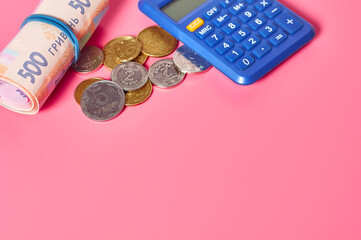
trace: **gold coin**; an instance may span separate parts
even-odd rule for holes
[[[178,44],[178,40],[171,35],[159,26],[154,26],[145,29],[141,32],[139,34],[137,38],[141,43],[142,45],[142,52],[147,55],[153,57],[162,57],[166,56],[170,54],[177,48]]]
[[[146,85],[139,89],[134,91],[130,91],[126,92],[126,106],[133,106],[138,105],[146,101],[151,95],[153,90],[152,84],[149,80]]]
[[[104,56],[104,64],[108,69],[112,70],[118,65],[124,62],[127,62],[132,60],[138,57],[141,51],[142,46],[140,42],[134,37],[130,36],[123,36],[112,40],[106,44],[103,50]]]
[[[103,79],[99,78],[91,78],[93,79],[89,79],[82,82],[77,86],[75,90],[74,95],[76,101],[80,106],[81,98],[81,97],[83,93],[87,88],[88,87],[92,84],[99,81],[103,81]]]
[[[144,65],[147,60],[148,60],[148,56],[141,52],[139,56],[133,60],[131,61],[139,63],[140,64]]]

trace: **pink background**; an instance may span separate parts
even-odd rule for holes
[[[86,118],[73,98],[74,89],[82,80],[92,77],[109,78],[111,72],[104,68],[93,74],[83,76],[70,71],[63,80],[41,112],[35,116],[24,116],[0,108],[0,240],[26,239],[33,240],[100,240],[145,240],[227,240],[240,239],[301,240],[338,239],[361,240],[361,139],[360,16],[361,2],[357,0],[344,1],[328,0],[282,0],[285,4],[316,26],[317,36],[310,44],[254,85],[238,86],[214,69],[204,75],[190,76],[178,87],[171,90],[156,89],[150,100],[141,106],[128,108],[115,120],[105,123],[94,123]],[[110,40],[120,35],[136,35],[139,31],[154,23],[137,10],[137,0],[111,0],[111,10],[89,44],[102,47]],[[36,6],[37,0],[2,1],[0,12],[1,28],[0,49],[4,48],[17,32],[22,21]]]

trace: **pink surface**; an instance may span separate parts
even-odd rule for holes
[[[361,151],[360,74],[361,37],[359,13],[361,2],[356,0],[344,2],[333,0],[283,0],[284,3],[316,26],[317,36],[311,43],[256,84],[249,86],[238,86],[214,69],[204,75],[188,76],[183,84],[171,90],[156,89],[150,100],[141,106],[128,108],[115,120],[101,124],[92,122],[85,118],[73,98],[73,92],[78,83],[89,77],[109,77],[111,72],[103,67],[99,72],[86,76],[69,72],[40,113],[35,116],[24,116],[0,108],[1,135],[0,140],[0,240],[77,240],[81,239],[132,240],[211,240],[256,239],[278,240],[361,239]],[[133,34],[154,23],[138,11],[136,0],[112,0],[109,13],[89,44],[101,47],[115,36]],[[1,30],[0,49],[4,48],[17,32],[22,21],[37,6],[37,0],[17,1],[3,1],[0,10]]]

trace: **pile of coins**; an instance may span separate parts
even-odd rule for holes
[[[88,79],[80,83],[75,90],[75,100],[80,105],[83,112],[87,117],[95,121],[106,121],[115,117],[121,113],[126,106],[134,106],[145,102],[152,94],[154,85],[160,88],[171,88],[181,83],[184,79],[187,73],[201,73],[211,68],[210,64],[195,52],[186,46],[182,46],[176,50],[179,41],[157,25],[142,30],[137,37],[129,36],[122,36],[112,40],[106,44],[103,50],[93,46],[87,46],[83,48],[81,56],[77,62],[72,66],[75,71],[81,73],[90,73],[99,69],[104,64],[111,72],[111,80],[106,80],[99,78]],[[163,59],[156,62],[149,68],[149,73],[143,65],[149,57],[163,58],[174,52],[173,59]]]

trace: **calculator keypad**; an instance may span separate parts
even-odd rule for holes
[[[203,41],[210,47],[214,48],[216,52],[220,57],[233,64],[242,71],[246,70],[263,58],[272,53],[273,49],[279,46],[288,39],[290,35],[297,33],[303,27],[303,23],[294,16],[286,12],[281,5],[270,0],[220,0],[208,9],[202,16],[206,19],[206,23],[195,31],[196,36]]]

